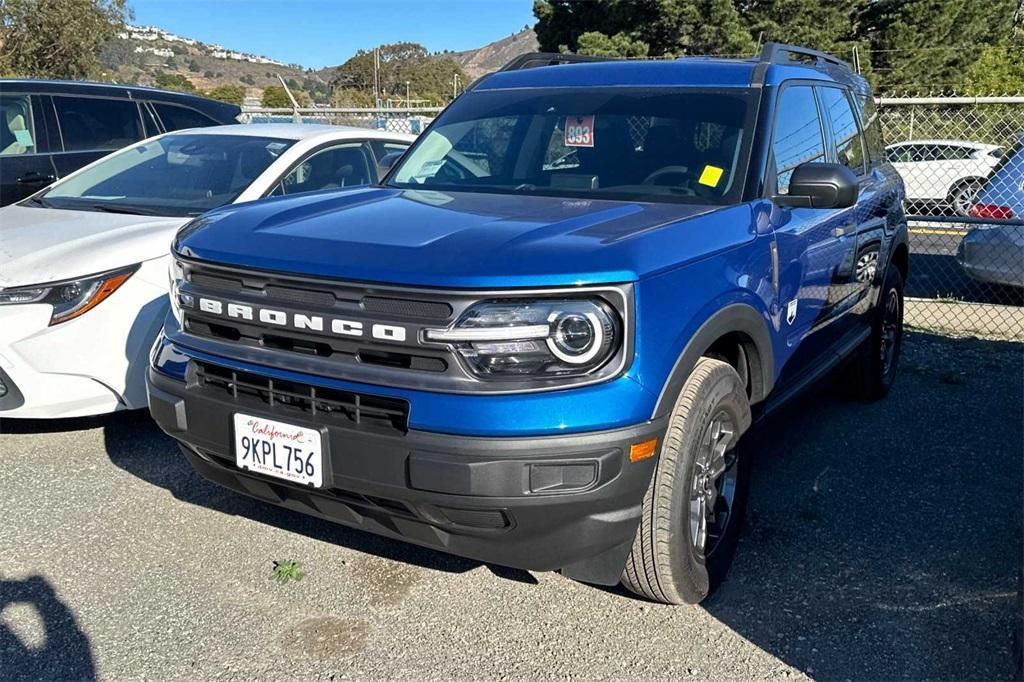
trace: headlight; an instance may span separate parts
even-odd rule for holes
[[[425,340],[449,344],[457,351],[473,374],[482,379],[566,377],[582,376],[600,369],[621,348],[623,340],[622,322],[613,307],[600,298],[581,299],[543,299],[483,302],[473,305],[452,328],[425,330]]]
[[[170,306],[172,313],[180,326],[182,322],[181,301],[182,296],[191,299],[191,295],[180,293],[180,287],[185,278],[183,264],[172,256],[168,270]]]
[[[73,280],[0,290],[0,305],[10,305],[39,303],[48,304],[53,307],[50,326],[73,319],[92,309],[115,292],[139,267],[135,265],[131,267]]]

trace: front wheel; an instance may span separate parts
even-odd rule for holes
[[[701,358],[686,382],[674,407],[654,475],[644,500],[641,520],[622,577],[622,584],[633,592],[654,601],[676,604],[701,602],[725,576],[733,555],[744,510],[748,485],[749,463],[736,444],[751,422],[750,408],[743,381],[734,368],[725,362],[709,358]]]

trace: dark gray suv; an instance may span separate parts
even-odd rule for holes
[[[6,205],[30,195],[48,184],[117,149],[158,133],[180,129],[235,123],[241,109],[235,105],[186,94],[141,87],[82,82],[0,79],[0,205]]]

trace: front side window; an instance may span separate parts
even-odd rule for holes
[[[823,87],[819,89],[821,95],[823,109],[827,114],[831,123],[832,141],[837,161],[861,176],[866,170],[864,148],[856,118],[849,99],[842,89],[831,87]]]
[[[219,125],[219,122],[193,109],[182,106],[155,102],[152,103],[166,130],[170,131]]]
[[[137,103],[129,100],[77,97],[54,96],[53,100],[58,118],[65,151],[84,151],[117,149],[143,139],[143,130]]]
[[[722,204],[738,201],[747,160],[754,96],[748,89],[708,90],[692,88],[570,88],[529,90],[525,89],[471,92],[455,102],[403,158],[389,179],[392,187],[586,197],[631,200]]]
[[[318,151],[300,162],[289,172],[275,188],[272,194],[276,196],[330,189],[338,189],[369,184],[376,181],[375,164],[366,145],[359,142],[352,142],[335,145]]]
[[[772,149],[775,166],[777,189],[778,194],[787,194],[793,170],[804,163],[821,162],[825,160],[825,149],[821,122],[813,89],[809,86],[788,86],[781,91],[777,104]]]
[[[57,183],[35,200],[36,204],[56,208],[174,216],[187,216],[201,213],[233,201],[291,145],[294,141],[241,135],[187,134],[171,134],[112,154],[88,169]]]
[[[14,95],[0,94],[0,144],[0,156],[11,156],[37,153],[33,122],[30,95]]]

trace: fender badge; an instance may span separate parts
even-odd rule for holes
[[[792,325],[796,318],[798,301],[795,299],[790,301],[787,305],[787,324]]]

